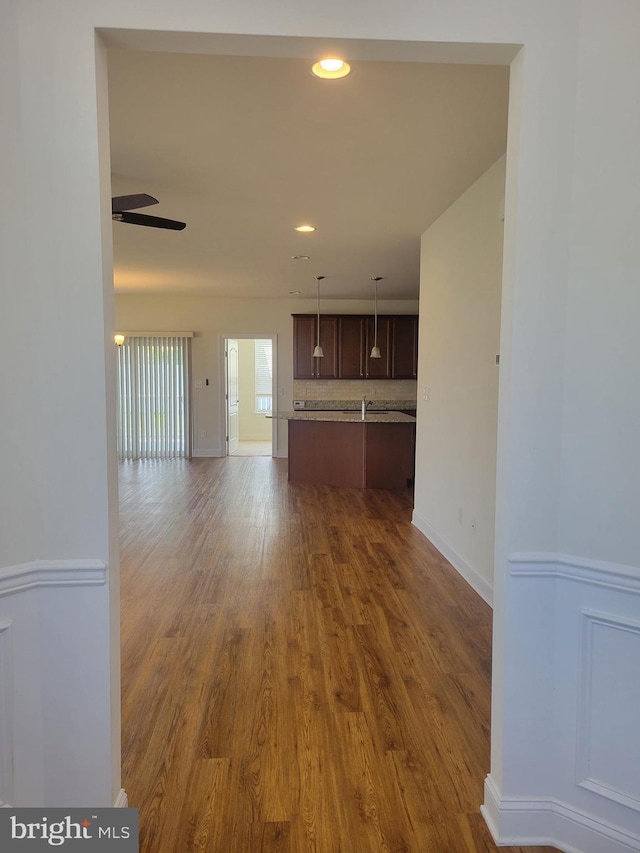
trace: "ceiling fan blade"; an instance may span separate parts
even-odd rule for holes
[[[186,227],[186,223],[169,219],[151,216],[149,215],[123,211],[114,213],[112,217],[114,220],[137,225],[146,226],[171,230],[182,230]]]
[[[112,213],[116,213],[148,206],[158,203],[158,200],[147,194],[142,193],[140,194],[135,194],[120,196],[112,198]]]

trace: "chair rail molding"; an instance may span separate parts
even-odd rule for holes
[[[0,568],[0,597],[40,587],[89,586],[101,586],[107,583],[107,566],[103,561],[95,559],[84,559],[80,560],[37,560],[22,564]]]

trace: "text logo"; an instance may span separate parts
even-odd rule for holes
[[[97,809],[38,809],[34,808],[16,809],[0,809],[0,850],[10,853],[21,851],[25,853],[55,849],[93,851],[128,853],[138,853],[138,810],[109,808]]]

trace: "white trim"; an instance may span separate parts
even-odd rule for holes
[[[541,552],[521,553],[510,554],[508,558],[510,576],[518,577],[540,577],[561,578],[624,592],[640,593],[640,568],[621,564],[604,562],[567,554],[550,552]]]
[[[219,448],[218,449],[206,450],[192,450],[192,458],[219,458],[223,455]]]
[[[182,337],[193,338],[196,334],[191,331],[166,331],[157,330],[153,331],[119,331],[115,334],[120,334],[126,337]]]
[[[485,781],[485,802],[481,807],[482,815],[496,844],[500,846],[554,846],[568,853],[629,853],[640,850],[640,835],[625,832],[612,824],[594,817],[563,802],[553,799],[508,797],[502,798],[495,780],[490,774]]]
[[[121,788],[118,794],[114,803],[114,808],[128,808],[128,796],[125,790]]]
[[[493,600],[493,588],[476,570],[445,541],[431,525],[414,511],[412,517],[412,523],[434,546],[470,585],[483,599],[486,603],[492,606]]]
[[[228,339],[239,340],[245,340],[268,339],[272,341],[272,421],[272,457],[276,457],[278,453],[278,431],[279,427],[278,420],[279,396],[278,373],[278,334],[273,332],[239,332],[235,333],[229,332],[224,333],[220,332],[218,336],[219,362],[220,416],[221,440],[222,447],[218,456],[225,457],[229,455],[227,437],[227,410],[226,387],[227,376],[225,352]]]
[[[7,805],[6,801],[13,798],[14,766],[14,752],[13,748],[14,736],[13,724],[14,716],[13,712],[14,704],[14,666],[11,630],[12,622],[11,618],[0,618],[0,806]]]
[[[39,587],[102,586],[107,583],[107,566],[102,560],[84,559],[86,560],[38,560],[14,566],[10,566],[0,569],[0,596],[11,594]]]

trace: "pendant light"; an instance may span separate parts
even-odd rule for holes
[[[320,358],[324,357],[323,349],[320,344],[320,281],[324,279],[324,276],[315,276],[317,284],[317,336],[316,345],[313,354],[313,358]]]
[[[381,353],[377,343],[378,318],[377,311],[377,293],[378,283],[383,277],[377,276],[371,279],[374,283],[375,292],[374,311],[374,345],[371,350],[370,358],[381,359]]]

